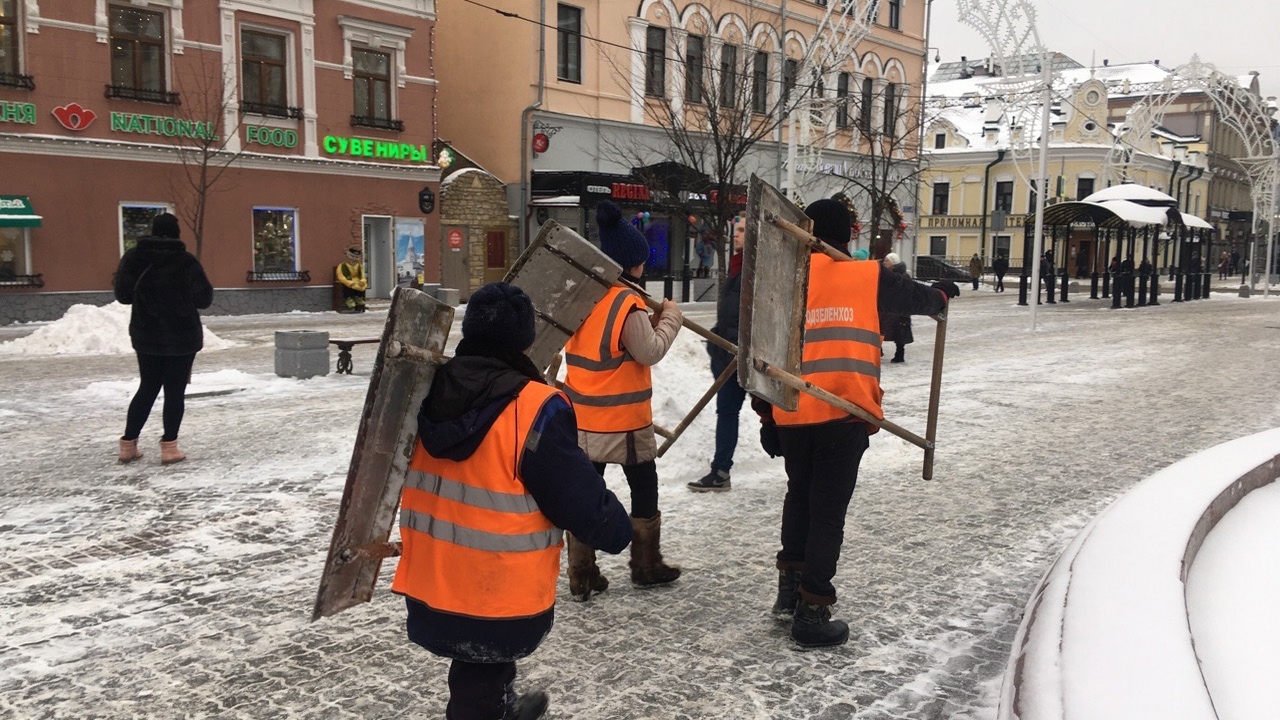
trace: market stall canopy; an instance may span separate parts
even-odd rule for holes
[[[1087,223],[1108,229],[1120,229],[1132,227],[1145,227],[1153,225],[1163,225],[1170,222],[1165,209],[1142,206],[1132,202],[1120,200],[1103,202],[1078,201],[1057,203],[1045,208],[1044,223],[1046,227],[1060,226]],[[1033,212],[1026,217],[1027,227],[1031,227],[1035,217]]]
[[[1125,183],[1108,187],[1098,191],[1082,199],[1085,202],[1103,202],[1117,200],[1130,201],[1140,205],[1177,207],[1177,201],[1172,197],[1161,191],[1131,183]]]
[[[36,215],[27,196],[7,195],[0,195],[0,227],[40,227],[42,222],[42,216]]]
[[[1139,228],[1151,226],[1162,226],[1171,222],[1168,208],[1146,206],[1127,200],[1116,199],[1098,203],[1114,213],[1123,220],[1131,227]]]
[[[1214,226],[1197,216],[1185,213],[1181,213],[1181,217],[1184,226],[1194,229],[1205,229],[1212,230]]]

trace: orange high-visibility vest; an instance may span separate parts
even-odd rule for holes
[[[403,547],[391,591],[409,596],[437,610],[480,618],[515,618],[535,616],[552,608],[555,598],[563,533],[544,516],[520,479],[519,464],[530,430],[544,403],[559,392],[546,385],[530,381],[498,417],[475,452],[463,462],[435,458],[417,441],[401,498],[400,531]]]
[[[645,309],[645,301],[634,291],[624,287],[614,287],[608,292],[565,346],[566,378],[563,389],[572,401],[580,429],[600,433],[616,433],[640,429],[652,424],[652,386],[650,368],[634,360],[623,348],[621,342],[623,326],[631,312]]]
[[[880,376],[881,342],[877,303],[880,267],[877,261],[836,261],[822,254],[814,254],[811,259],[801,372],[803,379],[864,409],[878,419],[882,419]],[[804,393],[800,393],[797,411],[789,412],[774,408],[774,419],[780,427],[816,424],[850,417],[847,413]],[[867,432],[874,433],[878,428],[871,426]]]

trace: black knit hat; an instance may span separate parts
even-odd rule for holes
[[[465,339],[513,349],[522,352],[533,344],[535,338],[534,309],[532,301],[520,288],[504,282],[494,282],[481,287],[468,300],[462,326],[462,332]]]
[[[644,264],[649,258],[650,250],[648,242],[642,233],[629,222],[623,219],[621,208],[608,200],[599,202],[596,206],[596,215],[602,251],[626,270]]]
[[[830,199],[820,199],[810,204],[805,210],[805,214],[813,220],[813,234],[820,239],[835,246],[841,250],[845,249],[851,239],[851,215],[846,205],[838,200]]]
[[[151,235],[155,237],[176,239],[180,238],[180,225],[178,219],[173,215],[169,213],[162,213],[153,218],[151,229]]]

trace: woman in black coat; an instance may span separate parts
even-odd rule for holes
[[[203,330],[198,310],[210,307],[213,289],[199,261],[187,251],[181,241],[178,218],[166,212],[153,219],[151,236],[141,238],[122,258],[114,280],[114,293],[117,301],[132,306],[129,332],[139,365],[140,385],[129,406],[125,431],[119,442],[119,463],[128,463],[143,456],[138,447],[138,438],[160,390],[164,389],[163,421],[164,433],[161,439],[161,463],[168,464],[185,460],[186,456],[178,449],[177,438],[184,413],[185,388],[189,382],[195,354],[203,348]]]
[[[905,346],[914,342],[911,319],[910,315],[902,315],[886,312],[879,312],[880,332],[885,342],[893,342],[895,346],[895,353],[889,362],[894,363],[904,363]],[[889,253],[883,260],[884,265],[895,272],[910,278],[907,268],[897,253]]]

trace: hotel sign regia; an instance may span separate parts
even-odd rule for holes
[[[958,215],[956,216],[926,216],[921,218],[919,226],[923,229],[981,229],[984,224],[984,215]],[[1006,218],[1006,227],[1022,227],[1025,223],[1025,216],[1020,214],[1008,214]],[[986,217],[986,225],[990,229],[993,224],[990,217]]]

